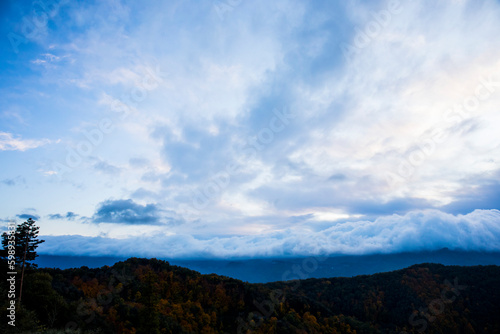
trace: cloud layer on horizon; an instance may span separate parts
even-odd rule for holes
[[[85,237],[77,235],[53,236],[42,236],[47,241],[39,247],[40,254],[62,255],[161,257],[168,258],[226,258],[259,257],[304,256],[312,255],[393,253],[432,250],[447,248],[454,250],[481,251],[500,251],[500,210],[478,210],[465,215],[456,215],[446,214],[436,210],[411,211],[403,216],[395,215],[388,216],[372,221],[364,221],[339,223],[317,233],[307,229],[290,229],[274,233],[250,236],[216,237],[208,239],[198,239],[190,235],[169,235],[155,234],[117,239],[102,237]]]

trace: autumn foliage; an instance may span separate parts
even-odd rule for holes
[[[418,333],[486,333],[500,332],[500,288],[500,267],[494,266],[460,267],[424,264],[393,272],[347,278],[316,279],[262,284],[251,284],[223,276],[205,275],[155,259],[130,258],[126,261],[96,269],[84,267],[76,269],[30,269],[25,281],[26,298],[22,309],[29,314],[31,321],[20,322],[18,331],[60,333],[51,329],[73,333],[269,333]],[[13,330],[1,327],[2,332]]]

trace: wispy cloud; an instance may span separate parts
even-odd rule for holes
[[[0,182],[8,186],[13,186],[17,185],[26,184],[26,180],[25,178],[21,176],[17,176],[17,177],[5,179],[1,181]]]
[[[67,213],[63,215],[61,214],[49,214],[48,217],[51,220],[60,220],[62,219],[73,220],[79,216],[80,215],[73,213],[75,212],[67,212]]]
[[[31,139],[27,139],[15,138],[13,134],[5,132],[0,132],[0,151],[24,151],[42,146],[54,142],[47,139],[35,140]]]
[[[105,161],[99,160],[94,165],[94,169],[95,169],[103,173],[106,173],[112,175],[117,175],[119,174],[121,170],[120,168],[110,164]]]
[[[303,234],[306,253],[322,235],[344,235],[360,244],[360,252],[369,248],[354,232],[368,226],[387,226],[374,234],[388,236],[419,219],[418,211],[429,218],[418,230],[432,233],[431,223],[465,226],[463,222],[480,217],[497,221],[496,215],[474,210],[498,209],[500,138],[500,39],[500,5],[494,0],[423,2],[362,1],[243,1],[222,14],[212,1],[151,1],[149,5],[115,0],[96,2],[72,2],[58,8],[38,38],[29,41],[37,45],[16,59],[6,58],[5,81],[0,90],[5,98],[0,102],[6,126],[0,134],[0,153],[11,159],[1,179],[13,191],[2,198],[13,211],[33,191],[51,195],[32,198],[42,217],[51,217],[50,228],[56,235],[58,219],[68,219],[66,226],[90,227],[86,235],[114,235],[118,229],[128,229],[126,235],[140,234],[139,229],[155,229],[195,250],[202,249],[201,235],[211,240],[208,253],[229,255],[233,239],[249,245],[252,254],[265,254],[251,245],[261,239],[277,248],[270,253],[301,251],[298,228],[306,228],[313,232]],[[336,250],[355,252],[354,243],[330,237],[344,246]],[[21,13],[3,23],[6,29],[17,31],[12,19],[22,23]],[[72,168],[67,173],[57,173],[56,162]],[[127,106],[126,118],[117,106],[117,100]],[[435,240],[421,234],[420,238],[430,247]],[[58,145],[48,145],[52,141],[38,138],[62,138]],[[72,221],[63,212],[74,212],[79,218]],[[272,234],[290,243],[273,242]],[[343,49],[346,45],[354,49],[347,57]],[[103,120],[113,131],[102,131]],[[283,233],[288,230],[297,239],[289,239]],[[342,223],[345,230],[330,230]],[[28,151],[20,155],[7,151]],[[34,165],[24,164],[28,156]],[[15,178],[21,174],[26,184]]]

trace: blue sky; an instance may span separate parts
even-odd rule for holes
[[[432,249],[500,250],[500,39],[500,3],[496,1],[251,1],[243,0],[203,1],[56,1],[3,1],[1,5],[0,120],[0,214],[5,230],[7,222],[35,217],[47,242],[39,246],[40,253],[174,257],[237,257],[301,255],[334,253],[357,254]]]

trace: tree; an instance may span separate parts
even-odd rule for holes
[[[156,334],[160,334],[159,305],[158,307],[159,301],[158,276],[153,271],[149,271],[145,276],[143,285],[141,291],[142,291],[141,296],[143,307],[140,312],[139,317],[139,327],[137,331],[139,333]]]
[[[38,270],[26,276],[25,287],[24,307],[35,312],[42,323],[49,326],[49,328],[54,328],[54,326],[60,318],[64,317],[68,309],[68,305],[62,296],[58,294],[52,285],[53,278],[49,273]],[[64,322],[59,324],[64,326]]]
[[[21,272],[22,270],[19,298],[19,302],[21,302],[24,273],[25,267],[37,267],[36,263],[29,263],[37,258],[36,248],[46,240],[38,240],[39,227],[35,225],[35,221],[31,218],[17,226],[13,240],[10,233],[4,232],[2,235],[3,257],[10,260],[9,256],[13,256],[17,265],[21,265]],[[10,253],[8,252],[14,250],[15,254]],[[14,241],[14,245],[12,245],[12,241]]]
[[[22,267],[23,259],[27,268],[37,267],[37,265],[30,262],[35,260],[37,256],[36,249],[40,243],[46,242],[43,240],[38,240],[39,227],[34,224],[37,222],[30,218],[22,224],[18,225],[14,233],[15,235],[13,248],[15,251],[14,258],[17,265]],[[8,258],[9,242],[10,233],[4,232],[2,236],[2,247],[3,245],[2,257],[6,259]],[[26,249],[26,255],[24,258],[25,251]]]

